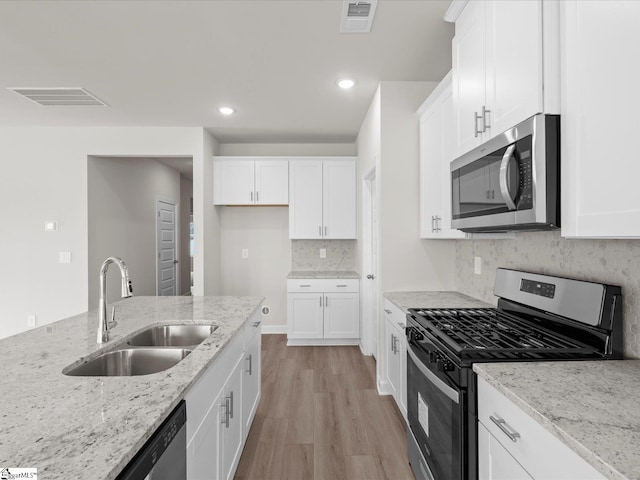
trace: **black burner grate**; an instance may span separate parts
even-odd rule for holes
[[[488,359],[492,360],[521,358],[525,359],[564,358],[571,358],[577,355],[586,356],[597,353],[597,349],[528,321],[495,309],[409,309],[410,312],[419,318],[419,323],[431,331],[439,338],[447,343],[461,358]]]

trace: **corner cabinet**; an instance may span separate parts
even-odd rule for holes
[[[289,196],[288,160],[279,158],[237,157],[214,157],[214,205],[289,205]]]
[[[359,298],[359,279],[289,279],[287,283],[287,329],[289,345],[335,345],[358,344],[360,336]]]
[[[455,22],[455,36],[453,40],[453,93],[456,158],[536,113],[559,113],[559,3],[540,0],[522,0],[515,2],[496,0],[467,1],[456,0],[447,13],[446,20]]]
[[[357,200],[356,195],[356,159],[352,157],[334,157],[292,160],[289,163],[289,185],[290,197],[289,220],[290,239],[355,239],[357,230],[356,217]]]
[[[423,104],[417,112],[420,118],[420,238],[429,239],[451,239],[466,238],[465,233],[451,228],[451,183],[450,164],[454,157],[454,150],[455,142],[453,132],[453,125],[452,75],[451,71],[436,88]]]
[[[606,478],[560,440],[533,419],[500,392],[479,376],[478,381],[478,456],[479,480],[541,480],[553,478],[555,480],[602,480]]]
[[[186,393],[187,413],[187,476],[188,480],[233,479],[260,397],[260,313],[258,309],[224,348],[213,364],[209,366],[197,383]]]
[[[636,60],[640,54],[640,32],[637,27],[640,16],[640,2],[592,2],[565,0],[560,2],[562,42],[562,110],[561,123],[562,141],[561,150],[562,235],[566,237],[591,238],[640,238],[640,198],[637,184],[640,168],[636,155],[626,147],[637,135],[638,115],[640,100],[637,90],[640,83],[640,65]]]
[[[406,422],[407,419],[407,372],[406,357],[407,348],[405,328],[406,316],[402,310],[397,307],[387,299],[384,300],[384,316],[385,320],[384,331],[385,335],[384,346],[385,350],[384,357],[384,363],[385,379],[389,389],[388,393],[392,395]]]

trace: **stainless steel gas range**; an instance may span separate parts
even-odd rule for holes
[[[498,268],[493,294],[499,297],[497,308],[477,309],[429,309],[411,308],[407,317],[407,367],[408,449],[410,462],[417,480],[477,480],[477,407],[476,378],[471,365],[476,362],[494,362],[605,359],[622,358],[622,296],[621,287]]]

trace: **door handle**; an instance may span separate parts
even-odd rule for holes
[[[180,262],[178,260],[173,260],[175,261],[172,263],[177,264]]]
[[[517,439],[521,437],[520,434],[509,427],[508,430],[507,425],[504,419],[495,418],[494,416],[489,416],[490,420],[513,442],[517,442]]]
[[[491,128],[491,125],[488,123],[487,118],[487,114],[491,113],[491,111],[485,108],[487,107],[483,105],[482,110],[483,130],[483,132],[486,132],[486,130]]]
[[[508,147],[503,156],[500,166],[499,176],[500,188],[501,193],[504,200],[509,210],[515,210],[516,206],[512,198],[509,190],[508,179],[509,163],[512,156],[517,145],[513,144]]]
[[[374,274],[368,274],[366,277],[366,278],[371,280],[374,279],[375,279],[375,278]]]

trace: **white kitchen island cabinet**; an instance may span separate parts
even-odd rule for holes
[[[640,13],[640,2],[630,1],[600,2],[565,0],[560,3],[561,12],[562,56],[561,79],[562,83],[561,144],[562,171],[561,175],[562,235],[566,237],[593,238],[640,238],[640,197],[637,193],[640,170],[636,152],[627,148],[637,136],[637,113],[640,109],[640,96],[637,91],[640,80],[640,34],[638,28]]]
[[[290,193],[289,220],[290,239],[355,239],[357,230],[356,217],[356,160],[352,157],[310,157],[305,159],[291,160],[289,164]]]
[[[289,204],[288,185],[288,159],[276,157],[214,157],[214,205],[285,205]]]
[[[230,342],[185,396],[187,406],[187,480],[233,479],[260,397],[260,313],[258,309],[246,322],[244,328],[238,331]]]
[[[287,329],[289,345],[337,345],[358,344],[360,335],[359,298],[359,281],[355,279],[289,279],[287,283]]]
[[[455,22],[455,36],[453,42],[453,95],[456,156],[461,155],[537,113],[559,113],[559,52],[558,3],[539,0],[522,0],[513,2],[497,0],[455,1],[444,19]]]
[[[537,422],[485,380],[478,377],[478,452],[479,480],[508,480],[523,479],[546,480],[605,480],[604,476],[566,445]]]

